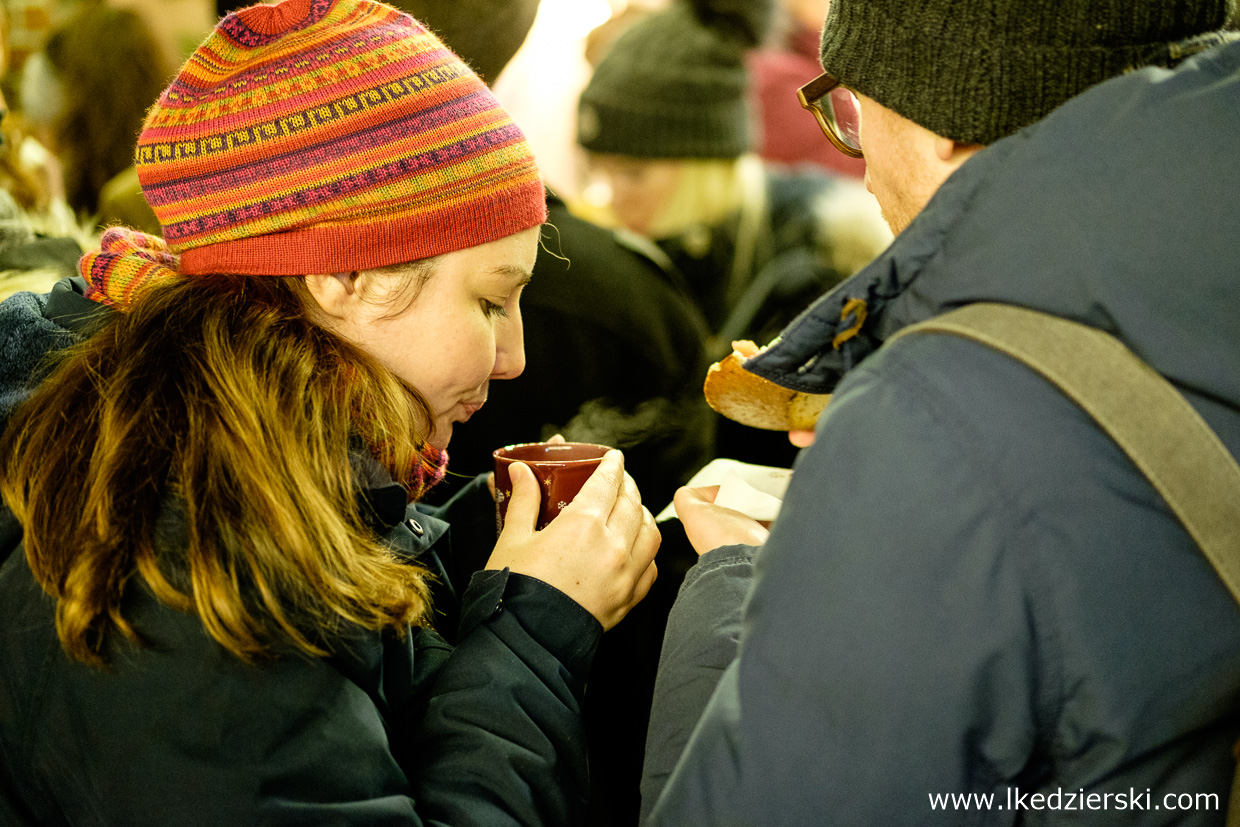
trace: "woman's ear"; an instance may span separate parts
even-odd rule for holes
[[[359,273],[355,271],[335,274],[314,274],[305,276],[306,286],[318,305],[330,318],[341,321],[351,318],[354,307],[359,300]]]

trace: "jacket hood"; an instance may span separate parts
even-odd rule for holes
[[[1240,43],[1232,42],[1190,59],[1174,70],[1144,69],[1108,81],[1071,100],[1042,121],[979,152],[946,181],[924,210],[878,259],[807,309],[766,352],[746,362],[747,369],[787,387],[814,393],[830,392],[843,374],[900,328],[976,301],[1004,302],[1036,309],[1098,327],[1114,335],[1178,387],[1240,408],[1240,297],[1235,269],[1240,257],[1240,163],[1236,162],[1236,135],[1240,134]],[[859,322],[856,298],[865,301],[865,317],[856,334],[836,348],[831,341]]]

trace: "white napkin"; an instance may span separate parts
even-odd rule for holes
[[[750,464],[730,459],[716,459],[707,464],[691,478],[687,485],[693,487],[719,485],[720,489],[715,501],[718,505],[742,512],[756,520],[773,521],[778,513],[792,473],[791,469]],[[660,522],[677,517],[673,506],[669,503],[655,518]]]

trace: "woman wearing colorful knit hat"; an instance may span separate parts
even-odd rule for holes
[[[443,475],[452,428],[484,403],[489,381],[515,376],[523,368],[519,298],[534,259],[546,206],[537,170],[522,134],[474,74],[413,18],[370,0],[288,0],[227,15],[150,110],[138,142],[137,171],[164,238],[114,228],[81,264],[82,279],[62,282],[48,297],[22,293],[0,306],[0,494],[0,824],[566,824],[580,822],[588,788],[580,709],[587,672],[600,635],[643,597],[654,578],[658,533],[616,451],[608,455],[576,500],[545,531],[532,530],[541,495],[530,471],[519,467],[504,530],[493,550],[452,547],[441,515],[409,504]],[[494,512],[482,478],[445,508]]]

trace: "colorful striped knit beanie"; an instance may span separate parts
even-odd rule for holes
[[[540,224],[546,217],[544,189],[525,137],[477,76],[420,23],[391,7],[371,0],[284,0],[278,4],[253,6],[228,15],[198,48],[149,113],[138,140],[136,164],[144,194],[161,223],[169,252],[178,255],[181,274],[290,275],[343,272],[404,263],[485,243]]]

